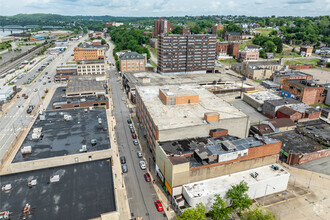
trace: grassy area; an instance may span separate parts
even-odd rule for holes
[[[254,80],[254,82],[259,83],[259,84],[263,81],[265,80]]]
[[[320,108],[325,108],[330,107],[330,106],[329,106],[325,104],[313,104],[315,105],[310,105],[311,107],[316,108],[318,106],[320,106]]]
[[[269,34],[270,33],[275,29],[271,28],[258,28],[254,29],[259,32],[258,33],[262,34],[260,35],[267,36],[268,38]]]
[[[153,55],[157,58],[158,58],[158,49],[154,48],[149,45],[146,45],[146,46]]]
[[[281,57],[286,58],[291,58],[302,57],[298,54],[293,52],[285,51],[281,53],[275,53],[274,58],[283,58]]]
[[[225,60],[221,60],[219,61],[223,64],[229,64],[238,63],[238,61],[234,59],[223,59]]]
[[[299,65],[312,64],[314,68],[316,66],[319,59],[315,58],[313,59],[299,59],[291,60],[287,60],[285,64],[288,65],[297,65],[295,64]]]
[[[68,65],[69,64],[76,64],[76,62],[67,62],[66,64]]]
[[[150,59],[149,61],[150,63],[153,67],[157,67],[157,65]]]
[[[239,45],[239,50],[244,50],[244,48],[248,45],[252,45],[252,43],[253,45],[252,40],[248,40],[243,43]]]

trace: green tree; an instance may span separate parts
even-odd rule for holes
[[[97,38],[98,39],[100,39],[98,40],[102,39],[99,35]]]
[[[224,220],[229,219],[232,212],[232,210],[229,206],[228,208],[227,205],[225,201],[224,202],[220,195],[216,194],[215,197],[214,203],[212,204],[211,209],[209,213],[212,219],[215,220]]]
[[[275,220],[275,215],[269,210],[264,210],[264,209],[260,207],[256,207],[252,209],[247,210],[249,211],[244,212],[241,218],[241,220]]]
[[[195,208],[188,209],[186,210],[179,216],[178,217],[179,220],[202,220],[206,219],[206,214],[205,216],[206,210],[206,209],[203,203],[198,203]]]
[[[326,65],[327,68],[330,68],[330,62],[327,62]]]
[[[107,44],[106,40],[105,39],[101,39],[101,43],[102,45]]]
[[[226,194],[226,197],[231,200],[231,208],[232,206],[233,210],[237,210],[240,212],[248,208],[252,205],[252,201],[247,194],[247,192],[249,188],[247,185],[248,184],[244,181],[241,181],[240,184],[232,186],[231,189],[228,190]]]
[[[185,28],[183,27],[185,26],[179,25],[170,32],[173,34],[180,34],[181,30]]]
[[[259,57],[261,57],[265,59],[266,57],[267,59],[267,57],[266,53],[264,49],[260,49],[262,50],[259,50]]]
[[[266,50],[266,52],[274,52],[276,47],[276,46],[273,41],[269,41],[271,40],[267,41],[265,44]]]
[[[191,33],[194,34],[200,34],[201,33],[201,29],[198,25],[194,25],[196,26],[191,27]]]

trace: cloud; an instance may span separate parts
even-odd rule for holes
[[[306,4],[315,2],[315,0],[290,0],[286,2],[289,4]]]
[[[259,4],[264,4],[264,0],[256,0],[255,3],[256,4],[261,5]]]

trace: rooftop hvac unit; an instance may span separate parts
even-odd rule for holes
[[[50,182],[52,183],[59,182],[60,179],[59,175],[55,175],[50,177]]]
[[[87,113],[88,111],[88,109],[84,109],[84,112]]]
[[[68,121],[72,120],[72,116],[70,115],[66,115],[68,114],[64,115],[65,122],[66,121]]]
[[[45,115],[41,115],[40,113],[39,119],[42,121],[46,120],[46,119]]]
[[[98,122],[100,126],[102,123],[102,118],[98,118]]]
[[[271,168],[275,170],[279,170],[279,166],[275,164],[272,164]]]
[[[30,146],[25,146],[21,148],[21,151],[22,155],[29,154],[32,152],[32,147]]]
[[[2,191],[8,191],[12,189],[12,188],[11,184],[7,184],[3,186],[2,187]]]
[[[30,180],[28,182],[28,186],[30,187],[38,185],[37,184],[37,180],[35,179]]]
[[[92,146],[95,146],[97,142],[97,140],[95,139],[91,139],[91,142]]]
[[[95,108],[91,106],[90,108],[89,106],[89,110],[94,110]]]
[[[259,174],[256,172],[254,172],[250,174],[253,178],[257,178]]]
[[[81,152],[87,152],[87,145],[82,145],[82,148],[78,151]]]

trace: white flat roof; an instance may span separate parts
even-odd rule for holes
[[[218,112],[220,115],[220,120],[225,119],[248,117],[244,113],[240,111],[212,93],[198,85],[171,85],[169,86],[141,86],[135,87],[139,94],[155,124],[159,130],[162,130],[194,126],[205,124],[204,117],[204,113],[213,112]],[[199,103],[171,105],[164,105],[159,96],[159,88],[178,88],[182,90],[189,90],[194,92],[194,95],[199,95]]]
[[[264,103],[265,100],[276,100],[281,99],[283,98],[279,96],[270,92],[266,91],[258,91],[260,92],[250,93],[244,93],[244,95],[249,97],[257,101],[257,102]]]
[[[243,179],[249,185],[251,185],[262,181],[281,176],[290,174],[280,166],[276,164],[279,168],[279,170],[275,170],[271,168],[271,165],[256,168],[219,177],[205,180],[184,185],[183,186],[186,190],[188,194],[191,198],[203,197],[211,195],[218,194],[219,190],[224,191],[228,191],[231,187],[231,186],[239,184]],[[253,178],[250,174],[256,172],[259,174],[257,178]]]

